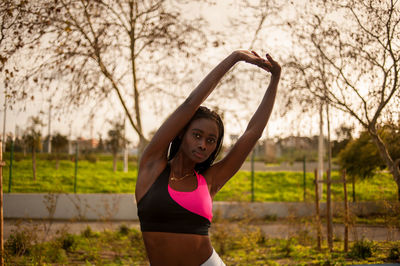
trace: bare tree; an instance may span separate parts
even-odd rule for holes
[[[99,103],[110,97],[111,93],[115,93],[118,100],[118,107],[123,109],[139,138],[140,151],[147,142],[142,123],[142,115],[145,101],[155,101],[155,93],[169,92],[165,81],[179,72],[184,73],[185,69],[182,58],[191,63],[187,58],[204,48],[206,39],[200,32],[201,24],[199,20],[184,21],[176,0],[165,1],[161,0],[146,0],[142,1],[124,0],[113,1],[109,0],[59,0],[49,14],[51,23],[47,29],[46,37],[48,41],[45,45],[42,40],[43,51],[37,59],[43,63],[29,72],[30,80],[45,88],[50,82],[49,73],[54,72],[70,85],[64,98],[75,104],[85,103],[88,99],[95,100]],[[190,41],[196,38],[196,42]]]
[[[44,28],[49,24],[49,18],[46,18],[42,13],[44,9],[40,9],[37,1],[28,1],[2,0],[0,3],[0,72],[7,88],[10,81],[17,75],[19,70],[14,64],[10,64],[10,61],[20,50],[37,42],[44,33]],[[17,89],[10,89],[7,96],[18,94]],[[41,7],[45,7],[49,4],[42,0]],[[36,14],[42,14],[40,17]]]
[[[276,28],[280,26],[279,13],[284,6],[280,1],[252,0],[246,0],[242,1],[229,1],[228,24],[227,28],[219,29],[211,29],[211,35],[213,50],[218,51],[224,51],[239,48],[253,50],[263,55],[268,52],[273,54],[275,58],[279,59],[277,51],[268,41],[273,37],[270,33]],[[243,121],[248,121],[250,112],[242,112],[250,106],[255,105],[259,99],[252,96],[258,91],[265,91],[265,74],[245,65],[239,65],[228,72],[218,84],[216,90],[207,101],[208,104],[223,114],[229,122],[241,125],[238,127],[244,127]],[[248,80],[258,80],[258,83],[249,84]]]
[[[399,103],[400,95],[399,77],[400,59],[399,39],[400,33],[400,13],[397,1],[357,0],[359,1],[324,1],[324,5],[315,0],[313,5],[308,5],[307,15],[299,18],[292,27],[298,34],[296,40],[299,47],[295,54],[300,54],[293,63],[299,69],[304,80],[319,84],[311,89],[312,95],[325,101],[338,110],[348,114],[359,122],[368,133],[377,147],[380,155],[388,168],[398,186],[398,197],[400,201],[400,175],[399,168],[400,158],[394,158],[389,154],[387,145],[378,134],[379,126],[388,120],[398,119],[399,111],[396,107]]]

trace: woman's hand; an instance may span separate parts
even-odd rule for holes
[[[256,65],[261,68],[269,72],[274,76],[279,77],[281,72],[281,66],[275,61],[272,58],[269,54],[266,54],[266,59],[263,58],[259,56],[256,52],[252,51],[251,52],[246,50],[235,51],[239,57],[239,60],[245,61],[245,62]]]

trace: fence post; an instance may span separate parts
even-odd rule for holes
[[[78,162],[78,156],[79,152],[77,151],[79,151],[78,146],[78,141],[77,139],[76,146],[75,162],[75,168],[74,183],[74,193],[76,193],[77,178]]]
[[[332,211],[331,192],[331,173],[329,169],[327,172],[327,203],[326,207],[327,215],[327,224],[328,242],[328,246],[331,253],[333,249],[333,237],[332,218]]]
[[[2,142],[0,139],[0,264],[1,266],[4,265],[4,236],[3,231],[4,233],[3,224],[3,180],[2,171],[4,165],[5,167],[5,162],[3,162],[2,157],[3,153],[2,152]]]
[[[314,171],[314,176],[315,176],[314,180],[315,190],[315,196],[316,214],[317,232],[317,248],[320,252],[321,248],[322,236],[322,231],[320,217],[319,198],[319,192],[318,175],[318,171],[316,168]]]

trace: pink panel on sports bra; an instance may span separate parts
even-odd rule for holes
[[[205,179],[202,175],[196,173],[198,186],[194,191],[189,192],[185,192],[177,191],[173,189],[168,185],[168,190],[171,198],[181,206],[189,211],[204,217],[211,222],[212,218],[212,202],[211,197],[208,190],[207,183]]]

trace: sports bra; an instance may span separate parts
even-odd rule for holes
[[[166,167],[143,197],[137,204],[138,210],[138,215],[142,232],[166,232],[203,235],[208,235],[208,230],[211,224],[212,216],[212,201],[205,178],[196,172],[197,182],[197,187],[194,191],[186,192],[176,191],[169,186],[170,165],[168,163]]]

